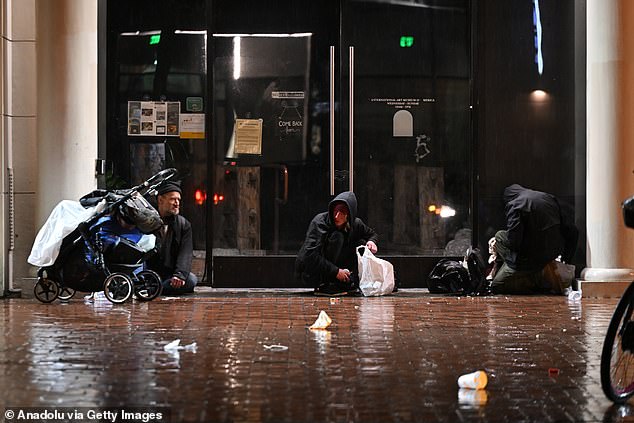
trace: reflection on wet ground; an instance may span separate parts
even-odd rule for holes
[[[137,406],[171,408],[172,421],[210,422],[219,421],[340,421],[351,422],[404,421],[622,421],[632,414],[628,407],[613,408],[600,389],[599,360],[603,337],[617,301],[613,299],[587,299],[571,304],[565,297],[498,297],[472,298],[442,297],[405,290],[392,296],[379,298],[343,298],[337,301],[300,294],[230,292],[113,306],[105,300],[42,304],[32,299],[1,300],[0,322],[0,397],[6,407],[92,407]],[[457,376],[480,369],[488,373],[488,387],[480,392],[457,389]],[[323,309],[334,321],[327,330],[308,330]],[[178,338],[180,348],[163,348]]]

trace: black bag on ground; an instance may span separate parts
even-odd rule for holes
[[[471,279],[468,270],[464,267],[460,261],[448,259],[441,259],[434,267],[428,276],[427,285],[430,293],[451,294],[467,294],[471,292]]]
[[[487,286],[486,275],[486,268],[485,263],[478,248],[469,248],[465,257],[471,281],[471,291],[467,294],[481,294],[486,291]]]
[[[487,284],[484,263],[479,250],[470,248],[467,252],[464,261],[468,267],[464,266],[462,261],[447,259],[440,260],[432,270],[428,276],[427,285],[430,293],[452,294],[463,295],[478,295],[486,293]]]

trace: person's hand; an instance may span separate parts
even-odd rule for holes
[[[337,274],[336,277],[339,281],[344,282],[349,282],[350,275],[350,271],[347,269],[339,269]]]
[[[366,243],[366,247],[374,254],[378,251],[378,248],[376,244],[372,241],[369,241]]]
[[[170,284],[172,288],[180,288],[184,286],[185,285],[185,281],[175,276],[174,275],[171,279]]]

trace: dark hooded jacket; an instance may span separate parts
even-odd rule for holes
[[[191,270],[193,251],[193,247],[192,230],[190,222],[185,218],[179,215],[162,218],[167,226],[167,232],[161,237],[159,254],[152,256],[148,261],[148,267],[158,273],[162,279],[167,279],[175,276],[183,280],[187,279]]]
[[[311,274],[332,278],[336,277],[339,268],[346,268],[354,272],[357,270],[356,247],[364,245],[369,241],[377,242],[378,238],[376,232],[357,217],[357,199],[353,192],[347,191],[336,196],[329,204],[328,211],[319,214],[314,217],[309,225],[304,242],[297,256],[295,269],[297,278],[301,278],[301,273],[305,271]],[[342,254],[338,264],[328,261],[324,256],[324,249],[326,241],[331,233],[338,230],[334,222],[333,211],[334,207],[339,201],[346,204],[349,211],[348,223],[342,231],[344,235],[344,242]]]
[[[570,262],[574,254],[578,238],[578,231],[573,222],[571,217],[564,213],[556,197],[550,194],[525,188],[516,183],[505,188],[504,197],[509,245],[511,252],[509,257],[504,257],[507,265],[516,270],[532,271],[541,269],[548,263],[560,255],[565,262]]]

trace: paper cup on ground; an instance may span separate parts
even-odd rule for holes
[[[486,387],[488,380],[487,376],[485,372],[480,370],[475,372],[463,375],[458,378],[458,385],[460,388],[473,389],[480,390],[478,389],[483,389]]]

